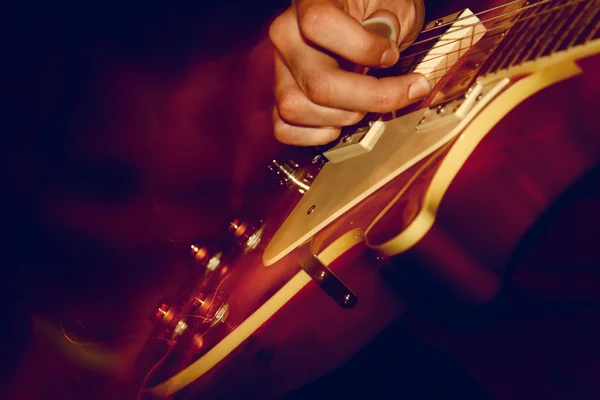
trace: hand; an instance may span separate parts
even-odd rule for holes
[[[304,146],[327,144],[338,137],[342,126],[352,125],[359,122],[367,112],[385,113],[399,109],[426,96],[432,90],[427,80],[420,73],[396,77],[377,78],[343,70],[340,66],[340,58],[360,65],[379,68],[392,66],[398,61],[400,51],[412,43],[420,31],[424,18],[423,0],[295,0],[290,7],[271,24],[269,34],[276,48],[275,61],[275,87],[274,130],[276,138],[283,143]],[[398,39],[393,41],[362,28],[361,22],[375,16],[388,18],[396,28]]]

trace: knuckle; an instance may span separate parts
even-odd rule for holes
[[[335,128],[321,128],[318,132],[312,139],[310,145],[324,145],[329,143],[337,139],[340,135],[341,129]]]
[[[317,33],[327,26],[330,19],[331,10],[325,3],[313,3],[312,4],[305,6],[299,10],[298,21],[298,25],[302,34],[311,40],[315,39]]]
[[[270,41],[278,48],[280,47],[279,45],[285,40],[286,32],[286,26],[288,26],[290,22],[289,19],[294,17],[290,15],[290,10],[288,10],[276,17],[273,21],[269,26],[269,30],[268,33]]]
[[[292,144],[291,126],[287,125],[283,121],[279,120],[274,123],[274,135],[276,139],[280,142],[284,144]]]
[[[330,83],[328,77],[322,74],[318,73],[311,73],[307,75],[304,81],[304,90],[308,98],[313,102],[320,105],[328,105],[330,98]]]
[[[269,27],[269,38],[273,44],[277,45],[279,39],[281,35],[281,19],[280,21],[281,16],[279,17],[278,17],[273,21]]]
[[[354,112],[348,117],[348,118],[344,126],[348,126],[357,124],[359,122],[365,117],[366,113]]]
[[[277,101],[277,105],[279,112],[281,118],[287,121],[294,122],[299,122],[298,119],[302,112],[306,107],[304,106],[305,102],[302,96],[297,93],[292,92],[288,91],[282,91],[279,95]]]

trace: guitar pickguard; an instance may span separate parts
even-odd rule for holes
[[[307,192],[280,228],[268,245],[263,255],[263,261],[266,266],[275,263],[343,214],[396,177],[427,157],[457,136],[472,119],[509,83],[508,78],[488,84],[483,90],[483,96],[463,119],[448,115],[447,122],[432,124],[430,129],[416,130],[420,122],[428,119],[427,114],[435,111],[423,109],[381,124],[382,133],[378,143],[370,152],[339,163],[329,163],[325,165]]]

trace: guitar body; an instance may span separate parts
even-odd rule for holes
[[[342,308],[298,267],[300,249],[294,250],[273,264],[264,266],[261,255],[278,225],[263,238],[263,244],[242,262],[244,269],[236,267],[227,278],[231,287],[228,300],[231,310],[219,343],[201,356],[178,366],[182,372],[167,380],[179,368],[158,361],[158,377],[147,381],[148,397],[203,398],[276,398],[309,382],[340,366],[388,325],[411,309],[442,314],[451,310],[488,304],[500,293],[511,272],[509,267],[514,251],[530,229],[561,194],[600,162],[600,141],[595,89],[600,87],[599,77],[592,72],[600,68],[600,57],[592,55],[575,62],[562,63],[540,71],[515,75],[506,89],[480,112],[459,135],[408,169],[322,229],[310,241],[310,250],[358,296],[359,302],[350,309]]]
[[[419,70],[435,82],[433,95],[375,126],[387,128],[371,150],[342,162],[311,163],[313,152],[290,148],[291,157],[308,170],[322,167],[308,191],[301,196],[295,188],[266,193],[271,183],[253,171],[278,146],[270,134],[271,90],[255,94],[256,87],[270,85],[271,47],[262,45],[268,64],[248,56],[251,67],[237,68],[245,49],[190,73],[189,77],[165,85],[127,65],[105,100],[109,105],[80,130],[82,159],[124,158],[147,181],[118,206],[96,194],[111,190],[110,177],[79,174],[92,185],[63,196],[61,190],[45,198],[50,237],[57,225],[59,236],[35,249],[46,262],[38,284],[54,287],[40,292],[27,328],[30,334],[7,342],[10,348],[29,342],[2,393],[5,398],[119,399],[278,398],[340,367],[395,321],[411,324],[420,340],[445,343],[441,346],[499,398],[516,398],[512,383],[534,388],[522,398],[550,398],[558,393],[542,387],[557,375],[526,381],[552,357],[525,341],[509,358],[500,342],[505,331],[495,326],[491,335],[445,332],[447,321],[460,325],[463,320],[454,316],[488,308],[515,280],[536,286],[548,261],[544,247],[539,260],[526,253],[526,263],[538,269],[513,272],[523,239],[574,184],[600,163],[600,142],[597,102],[600,77],[599,0],[514,1],[480,14],[457,14],[434,21],[417,41],[413,51],[424,56],[418,70],[407,48],[395,73]],[[187,241],[194,232],[213,236],[233,207],[252,209],[262,236],[242,250],[229,234],[224,252],[236,248],[216,266],[189,263]],[[422,130],[421,117],[444,116],[440,106],[466,96],[478,79],[491,85],[506,78],[506,85],[471,108],[462,121]],[[527,38],[551,38],[577,31],[591,40],[502,68],[503,60],[528,56]],[[568,298],[599,298],[595,235],[583,253],[572,256],[593,264],[584,279],[564,289]],[[441,61],[428,45],[453,23],[460,24],[450,44],[449,56]],[[237,76],[226,88],[241,88],[235,96],[253,107],[238,107],[242,122],[222,125],[232,111],[222,82]],[[554,296],[572,278],[571,270],[553,281],[543,276],[535,294]],[[566,229],[553,232],[553,251],[587,234]],[[597,356],[580,374],[595,382],[599,366]],[[600,326],[583,327],[595,347]],[[591,203],[577,215],[596,216],[597,204]],[[205,107],[218,98],[226,113]],[[172,307],[153,308],[164,294]],[[569,361],[588,350],[583,345],[569,354]],[[337,278],[347,292],[329,290]],[[200,158],[198,149],[218,149]],[[58,266],[63,250],[68,268]],[[569,3],[579,12],[565,16]],[[135,182],[125,179],[117,191]],[[521,311],[518,299],[509,311]],[[96,131],[97,120],[108,122]],[[549,326],[554,332],[570,328]],[[222,129],[223,135],[208,134]]]

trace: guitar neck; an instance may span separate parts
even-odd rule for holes
[[[472,42],[468,49],[463,46],[451,51],[462,57],[460,52],[467,53],[460,61],[460,70],[452,72],[452,84],[447,86],[444,91],[446,100],[463,94],[477,77],[493,73],[585,44],[600,37],[600,0],[539,0],[533,1],[515,0],[483,11],[473,15],[465,15],[463,11],[429,22],[414,43],[402,55],[398,63],[390,73],[400,75],[419,71],[420,66],[439,56],[434,50],[436,46],[448,46],[447,31],[457,28],[463,30],[472,29]],[[445,66],[437,72],[448,75],[449,69]],[[473,29],[476,24],[482,24],[486,29]]]

